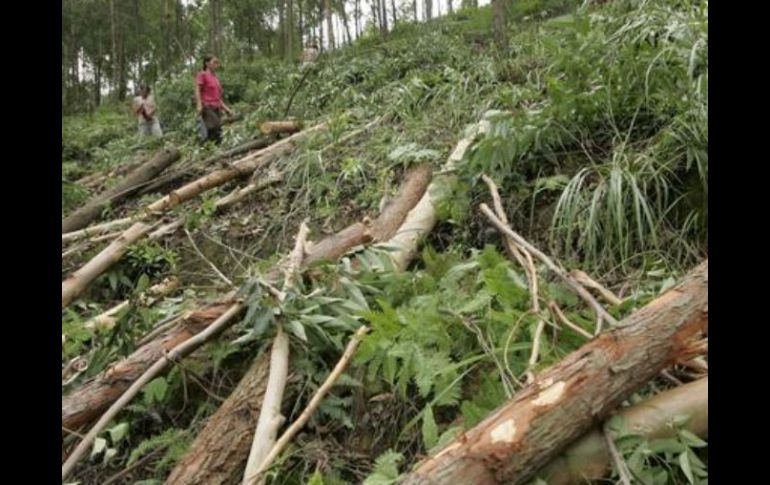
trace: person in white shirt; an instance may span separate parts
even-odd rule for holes
[[[150,93],[150,88],[144,84],[140,89],[139,95],[134,98],[133,109],[135,116],[137,116],[138,124],[139,134],[143,136],[162,136],[162,132],[158,118],[156,114],[157,109],[153,97]]]

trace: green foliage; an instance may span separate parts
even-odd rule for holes
[[[388,451],[377,458],[372,472],[364,482],[364,485],[391,485],[397,483],[400,477],[398,470],[398,463],[403,460],[403,454],[392,451]]]
[[[698,455],[698,451],[707,448],[707,443],[682,427],[687,420],[680,419],[671,424],[675,431],[675,436],[668,438],[646,439],[628,430],[624,420],[615,416],[609,423],[609,428],[615,438],[617,446],[633,475],[645,483],[657,485],[707,485],[708,481],[707,465]]]

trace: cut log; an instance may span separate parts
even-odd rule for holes
[[[288,120],[286,121],[268,121],[261,124],[260,128],[260,132],[264,135],[283,133],[295,133],[301,129],[301,124],[296,121]]]
[[[488,129],[489,124],[483,121],[474,125],[467,130],[464,138],[459,141],[445,163],[441,175],[434,179],[417,203],[408,213],[405,220],[396,233],[391,236],[386,244],[390,249],[389,255],[395,267],[399,272],[405,270],[409,262],[416,256],[421,238],[430,232],[437,222],[436,207],[449,193],[449,188],[455,178],[452,174],[456,164],[461,161],[465,153],[477,136]]]
[[[570,443],[588,431],[632,393],[688,352],[688,343],[705,331],[708,319],[708,260],[686,275],[678,285],[622,321],[619,326],[581,347],[538,376],[537,381],[522,390],[513,398],[479,424],[459,437],[434,456],[421,463],[406,478],[403,485],[480,485],[521,484],[557,456]]]
[[[99,433],[103,432],[106,427],[131,400],[153,379],[162,373],[172,363],[185,357],[216,336],[223,330],[229,326],[229,322],[238,314],[243,307],[242,303],[237,303],[223,314],[203,331],[191,338],[177,345],[152,364],[126,391],[99,419],[77,445],[68,457],[62,466],[62,481],[68,476],[93,443]]]
[[[167,484],[188,485],[196,484],[217,485],[231,484],[234,476],[233,470],[241,469],[247,459],[253,436],[253,427],[257,420],[265,393],[269,366],[269,353],[264,353],[257,357],[236,387],[244,391],[240,393],[231,393],[216,413],[209,418],[188,452],[177,464],[166,481]]]
[[[272,137],[261,137],[246,142],[223,152],[214,155],[195,165],[197,166],[206,167],[217,162],[228,159],[259,149],[266,147],[272,143],[276,139]],[[196,173],[189,169],[179,170],[160,177],[157,180],[141,189],[140,194],[152,193],[180,180],[190,177]]]
[[[124,300],[102,313],[90,319],[84,323],[84,328],[89,329],[109,329],[113,328],[116,321],[116,315],[129,305],[129,300]],[[139,301],[143,304],[148,306],[153,304],[157,299],[166,295],[178,288],[179,284],[179,280],[175,278],[171,277],[149,288],[139,297]]]
[[[64,308],[82,293],[90,283],[122,257],[128,249],[129,246],[150,232],[152,226],[140,222],[135,224],[121,235],[87,263],[62,282],[62,308]]]
[[[183,320],[172,329],[144,345],[129,356],[116,364],[102,376],[95,378],[73,391],[62,400],[62,421],[64,427],[74,430],[94,420],[127,389],[131,382],[144,372],[163,353],[179,343],[203,330],[232,306],[233,292],[222,298],[221,302],[189,313]],[[334,255],[341,255],[360,244],[358,240],[342,237],[338,233],[314,245],[303,262],[332,259]],[[336,240],[341,245],[335,246],[326,243],[326,240]],[[254,421],[247,433],[253,433]],[[350,227],[341,232],[349,231]]]
[[[192,444],[190,452],[177,465],[165,483],[167,485],[232,485],[242,478],[242,474],[251,441],[237,440],[228,440],[222,437],[218,427],[207,425]],[[372,240],[370,224],[357,223],[311,246],[302,264],[307,265],[314,261],[329,260],[336,259],[351,249]],[[382,215],[389,225],[393,225],[394,214],[406,215],[399,200],[402,196],[412,201],[420,200],[430,180],[425,178],[425,169],[421,168],[409,173],[422,182],[418,184],[413,181],[411,176],[404,182],[397,198],[391,206],[392,215]],[[234,434],[239,437],[244,433],[253,433],[259,414],[256,403],[254,410],[247,415],[254,417],[248,422],[222,406],[209,419],[225,429],[239,429]],[[240,384],[232,392],[229,399],[239,402],[249,402],[250,388]],[[219,468],[226,462],[230,468],[226,470]],[[242,381],[252,382],[247,376]],[[208,446],[213,442],[218,444],[214,447]],[[239,457],[234,460],[229,457]],[[194,473],[187,469],[192,468]]]
[[[649,440],[674,437],[675,432],[670,423],[677,418],[687,418],[684,428],[704,439],[708,434],[708,377],[706,377],[661,393],[650,399],[633,406],[621,410],[616,414],[624,418],[629,430]],[[602,429],[595,429],[572,444],[557,458],[536,474],[550,485],[583,485],[589,480],[599,480],[606,477],[611,461],[610,453]]]
[[[230,302],[213,305],[187,314],[180,323],[156,339],[141,347],[102,374],[91,379],[69,394],[62,398],[62,426],[67,429],[76,430],[88,424],[99,416],[128,389],[131,383],[145,372],[156,361],[177,345],[187,340],[205,329],[231,306]]]
[[[286,419],[281,413],[284,391],[288,377],[289,357],[290,348],[288,335],[283,331],[280,323],[271,350],[270,365],[267,387],[264,397],[247,461],[246,472],[259,470],[265,458],[273,447],[279,428]],[[243,485],[251,485],[244,478]]]
[[[326,124],[322,123],[280,141],[234,162],[227,168],[217,170],[207,175],[185,185],[163,197],[146,207],[145,211],[150,214],[167,211],[183,202],[191,199],[206,191],[242,176],[250,174],[292,151],[298,144],[306,140],[312,135],[326,129]]]
[[[144,210],[145,216],[166,211],[213,188],[242,175],[249,174],[255,170],[274,161],[281,156],[291,151],[298,142],[307,138],[312,134],[325,128],[326,124],[321,124],[279,142],[255,154],[246,157],[234,163],[231,168],[217,170],[206,176],[182,187],[148,206]],[[140,239],[148,233],[150,226],[141,223],[137,223],[127,230],[114,242],[80,269],[75,272],[73,276],[63,282],[63,288],[62,307],[64,307],[83,291],[89,283],[122,257],[128,245]],[[119,247],[123,251],[116,251]]]
[[[245,198],[283,180],[283,173],[275,171],[271,171],[265,178],[255,181],[254,181],[243,187],[239,187],[229,194],[219,199],[215,203],[215,207],[217,211],[222,211],[236,204]]]
[[[98,218],[102,211],[108,204],[112,204],[125,198],[137,191],[144,182],[151,180],[181,157],[177,149],[161,149],[151,159],[134,170],[115,186],[95,196],[83,206],[73,212],[62,220],[62,234],[86,227],[89,223]]]
[[[138,221],[141,217],[126,217],[90,226],[84,229],[62,234],[62,244],[78,240],[83,238],[105,234],[115,229],[127,226],[134,222]]]

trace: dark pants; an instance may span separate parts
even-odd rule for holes
[[[221,114],[221,110],[210,106],[204,106],[201,113],[201,118],[206,130],[206,136],[204,141],[211,140],[218,144],[221,142],[221,133],[222,129]]]

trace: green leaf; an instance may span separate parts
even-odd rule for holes
[[[707,443],[691,432],[685,429],[679,430],[679,435],[683,442],[689,446],[695,448],[699,448],[707,446]]]
[[[92,458],[98,455],[106,449],[107,444],[107,440],[103,438],[97,437],[94,441],[90,457]]]
[[[431,406],[427,406],[423,414],[422,434],[425,450],[428,451],[434,447],[438,441],[438,428],[436,424]]]
[[[304,326],[299,321],[293,320],[287,324],[288,330],[297,337],[304,342],[307,342],[307,337]]]
[[[145,403],[149,406],[156,402],[158,403],[162,402],[165,397],[168,386],[167,380],[163,377],[158,377],[147,384],[143,390]]]
[[[463,428],[460,426],[453,426],[444,431],[439,438],[435,446],[430,450],[431,456],[445,447],[450,443],[461,433]]]
[[[109,429],[110,436],[112,444],[115,445],[119,443],[127,434],[129,427],[128,423],[123,422]]]
[[[679,453],[684,452],[685,446],[677,440],[669,438],[661,439],[651,440],[649,443],[649,449],[654,453]]]
[[[142,292],[146,290],[148,288],[150,280],[148,275],[143,273],[140,277],[137,283],[135,290],[137,294]]]
[[[684,452],[679,455],[679,463],[682,470],[690,483],[694,485],[695,482],[690,463],[689,457],[687,452]]]
[[[321,470],[316,469],[316,470],[307,483],[307,485],[325,485],[323,480],[323,476],[320,471]]]
[[[403,459],[403,454],[389,450],[376,459],[372,474],[363,482],[363,485],[391,485],[397,482],[399,476],[397,464]]]

